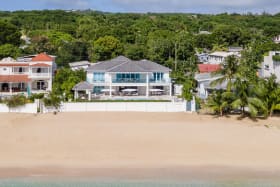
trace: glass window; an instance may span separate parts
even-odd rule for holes
[[[94,73],[94,79],[93,77],[94,81],[95,82],[104,82],[105,78],[105,73]]]
[[[153,80],[156,81],[162,81],[163,79],[163,73],[162,73],[156,72],[158,73],[153,73]]]
[[[102,89],[104,89],[104,86],[95,86],[93,90],[94,93],[99,94],[101,93]]]

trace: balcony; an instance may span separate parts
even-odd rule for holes
[[[51,76],[51,74],[49,73],[31,73],[30,77],[37,78],[50,78]]]
[[[160,80],[149,79],[151,80],[148,82],[153,83],[171,83],[171,81],[169,80],[164,79]]]
[[[105,80],[93,80],[93,83],[105,83]]]
[[[112,83],[146,83],[146,79],[112,79]]]

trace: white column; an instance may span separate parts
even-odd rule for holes
[[[87,90],[88,98],[89,101],[91,101],[91,90]]]
[[[110,82],[109,89],[110,97],[112,97],[112,75],[111,74],[109,75],[110,79],[109,77]]]
[[[52,91],[52,80],[51,78],[48,82],[48,90],[46,91]]]
[[[74,92],[74,99],[76,100],[78,97],[78,91],[76,89]]]
[[[9,92],[12,93],[12,83],[9,83]]]
[[[146,97],[149,97],[149,75],[147,72],[146,77]]]
[[[172,97],[172,83],[170,83],[169,88],[169,96]]]

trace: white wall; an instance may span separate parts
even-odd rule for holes
[[[0,75],[8,75],[12,74],[12,67],[5,66],[1,66],[0,69]]]
[[[93,112],[97,111],[102,112],[115,112],[113,111],[122,112],[185,112],[186,110],[186,103],[184,102],[115,102],[117,103],[111,102],[101,102],[99,103],[63,103],[60,109],[61,112]]]
[[[13,113],[33,113],[33,114],[37,113],[37,104],[35,103],[29,103],[31,104],[26,104],[26,105],[15,108],[10,108],[5,104],[0,104],[0,113],[10,113],[8,112]]]
[[[277,82],[280,82],[280,63],[276,62],[273,61],[273,56],[277,54],[275,53],[280,53],[280,52],[270,51],[269,54],[269,56],[264,56],[264,62],[262,64],[262,74],[261,76],[265,77],[269,77],[272,75],[270,74],[275,74],[277,78]],[[269,68],[266,68],[267,67]]]

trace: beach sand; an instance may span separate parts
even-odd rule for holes
[[[129,178],[146,178],[169,177],[188,178],[192,179],[196,177],[213,178],[220,177],[224,178],[241,177],[264,178],[280,178],[280,118],[272,118],[268,120],[253,121],[249,119],[238,120],[237,117],[219,118],[211,116],[182,113],[104,113],[66,113],[37,115],[25,114],[0,114],[0,178],[32,176],[83,176]]]

